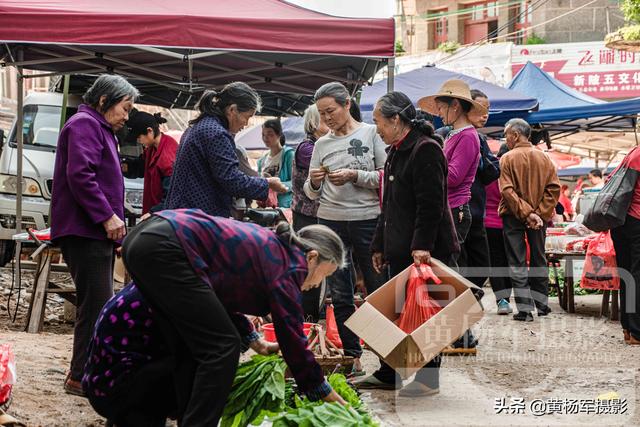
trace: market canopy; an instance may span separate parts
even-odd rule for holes
[[[599,131],[604,132],[632,130],[636,127],[637,115],[640,111],[640,98],[611,102],[602,101],[569,87],[551,76],[529,61],[513,79],[508,88],[537,98],[540,105],[539,110],[520,116],[531,124],[548,131],[551,137],[558,137],[580,131]]]
[[[163,107],[171,109],[175,108],[192,109],[201,97],[199,91],[184,94],[177,98],[178,94],[162,85],[141,80],[129,78],[129,82],[139,90],[141,95],[137,103]],[[313,101],[313,96],[290,93],[262,91],[258,89],[262,102],[261,115],[271,116],[294,115],[302,115],[304,111]],[[100,74],[95,74],[74,74],[70,76],[69,93],[82,96]],[[53,86],[53,91],[64,92],[64,81],[61,77]]]
[[[354,92],[394,56],[394,19],[365,19],[336,17],[312,11],[278,0],[247,0],[231,2],[211,2],[203,0],[114,0],[103,2],[88,0],[26,0],[22,1],[0,0],[0,36],[4,65],[12,65],[59,74],[76,74],[117,73],[152,85],[148,96],[169,101],[169,107],[189,107],[205,88],[218,88],[229,81],[240,80],[265,93],[273,92],[311,96],[319,86],[329,81],[342,81]]]
[[[504,112],[526,112],[536,109],[538,104],[536,97],[529,94],[523,94],[515,90],[508,89],[462,74],[432,66],[426,66],[412,71],[396,75],[394,81],[394,89],[406,94],[415,105],[420,98],[435,93],[445,81],[452,79],[460,79],[468,83],[471,89],[479,89],[487,95],[491,103],[489,125],[500,120],[499,115]],[[387,80],[385,79],[368,86],[364,87],[360,101],[360,107],[363,113],[372,111],[377,100],[387,92]]]

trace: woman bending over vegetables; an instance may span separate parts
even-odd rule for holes
[[[316,225],[305,227],[295,234],[286,223],[280,223],[275,232],[256,225],[208,215],[199,209],[160,211],[131,231],[123,245],[123,260],[134,280],[106,304],[97,323],[83,380],[83,386],[94,409],[116,426],[164,426],[167,417],[176,417],[180,426],[216,426],[221,415],[234,378],[240,352],[251,348],[263,356],[280,350],[301,390],[309,399],[344,402],[325,380],[322,371],[309,350],[303,328],[303,310],[301,304],[301,291],[312,288],[345,264],[345,250],[339,237],[327,227]],[[244,314],[263,316],[270,312],[279,344],[268,343],[260,338]]]

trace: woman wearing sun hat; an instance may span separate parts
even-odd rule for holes
[[[445,82],[436,94],[422,98],[418,102],[418,106],[423,110],[440,117],[445,125],[452,127],[444,143],[444,150],[448,165],[448,198],[457,232],[458,241],[462,245],[468,233],[471,223],[471,216],[468,202],[471,198],[471,188],[480,159],[480,143],[478,134],[469,117],[470,113],[485,112],[486,108],[472,99],[469,86],[462,80],[453,79]]]
[[[421,98],[418,102],[418,106],[423,110],[440,117],[444,125],[452,127],[444,143],[444,151],[448,166],[447,182],[448,186],[448,199],[459,243],[462,248],[471,226],[472,219],[469,204],[471,197],[471,189],[480,160],[480,141],[479,136],[469,116],[475,114],[486,114],[486,107],[472,99],[470,88],[466,82],[456,79],[452,79],[445,82],[436,94]],[[469,329],[452,347],[456,348],[475,348],[477,341]]]

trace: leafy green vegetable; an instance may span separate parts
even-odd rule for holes
[[[285,381],[284,376],[286,365],[283,359],[276,355],[265,356],[255,355],[251,360],[240,365],[237,370],[235,378],[222,415],[220,427],[245,427],[251,423],[259,425],[265,417],[275,416],[286,408],[283,403],[285,396]]]
[[[311,402],[306,399],[299,403],[298,408],[290,408],[287,412],[272,420],[274,427],[323,427],[327,426],[336,427],[374,427],[379,425],[367,414],[361,414],[349,405],[343,406],[337,403],[315,402]]]
[[[332,374],[328,377],[328,381],[332,388],[348,403],[354,408],[356,409],[360,408],[363,404],[358,395],[356,391],[349,385],[345,376],[341,374]]]

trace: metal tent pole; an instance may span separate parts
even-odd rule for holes
[[[388,59],[388,68],[387,87],[387,91],[390,92],[394,91],[395,66],[395,57],[393,57]]]
[[[24,83],[23,70],[21,66],[17,66],[17,121],[16,123],[17,163],[16,199],[16,234],[22,232],[22,194],[23,190],[22,186],[23,174],[23,139],[24,135],[23,126],[24,117],[23,113],[24,95]],[[17,57],[18,61],[23,61],[23,51],[20,46],[17,53]]]

